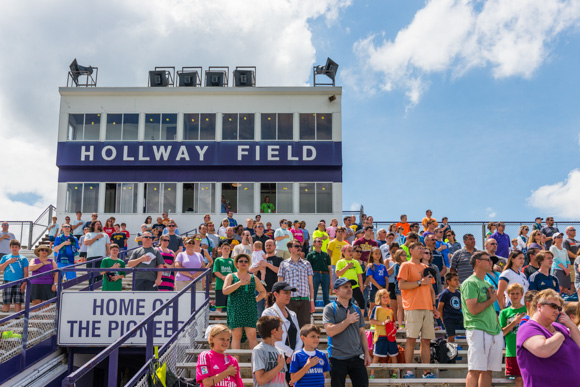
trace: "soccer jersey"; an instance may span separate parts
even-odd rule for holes
[[[324,386],[324,372],[330,371],[330,366],[327,358],[325,354],[319,350],[309,351],[303,349],[292,354],[292,359],[290,365],[290,373],[295,373],[301,370],[306,364],[311,357],[317,357],[320,359],[318,363],[307,371],[305,375],[300,380],[295,383],[295,387],[315,387]]]
[[[499,322],[501,327],[504,328],[512,322],[516,317],[517,313],[526,313],[526,309],[525,305],[517,309],[516,309],[511,306],[502,310],[499,316]],[[516,338],[519,327],[518,323],[511,331],[504,335],[505,340],[506,344],[506,357],[516,357]]]
[[[196,381],[201,384],[203,380],[209,377],[212,377],[221,373],[227,369],[232,364],[238,371],[235,376],[228,376],[213,386],[220,387],[243,387],[243,382],[240,376],[237,359],[227,354],[223,354],[210,350],[201,353],[198,357],[196,371]]]

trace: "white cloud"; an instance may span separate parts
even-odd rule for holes
[[[514,1],[492,0],[431,0],[417,12],[409,25],[401,30],[392,41],[375,35],[357,41],[353,47],[360,63],[358,71],[347,69],[343,79],[352,86],[365,94],[402,89],[408,98],[410,106],[416,105],[426,90],[428,84],[425,80],[429,74],[450,72],[452,77],[459,77],[473,67],[491,67],[494,78],[518,76],[528,79],[549,56],[549,46],[560,33],[577,25],[580,20],[580,0],[526,0]]]
[[[0,51],[11,55],[0,55],[0,109],[4,172],[0,176],[0,217],[11,219],[34,219],[47,204],[55,203],[57,170],[55,166],[56,135],[59,106],[58,87],[64,86],[69,63],[76,57],[81,65],[99,66],[99,86],[147,86],[147,70],[160,65],[191,66],[229,65],[231,70],[237,65],[257,65],[257,85],[306,85],[316,59],[309,22],[323,17],[328,25],[336,22],[342,9],[350,5],[351,0],[296,0],[280,1],[258,0],[237,1],[233,0],[195,1],[169,0],[104,0],[95,5],[81,6],[74,0],[58,0],[51,2],[10,2],[3,6],[0,21]],[[35,192],[44,197],[38,207],[15,204],[6,197],[7,192]]]
[[[489,207],[487,208],[486,209],[486,215],[489,219],[493,219],[496,218],[497,214],[494,210],[493,208]]]
[[[349,209],[351,211],[359,211],[361,206],[361,204],[357,202],[352,202]]]
[[[529,205],[540,210],[544,213],[548,213],[561,219],[578,219],[580,216],[580,205],[579,201],[580,195],[580,169],[574,169],[569,174],[565,181],[550,185],[545,185],[532,192],[528,200]]]

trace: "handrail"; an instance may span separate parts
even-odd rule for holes
[[[196,283],[211,274],[211,270],[207,269],[191,269],[184,268],[180,269],[171,269],[177,271],[195,271],[203,273],[196,278],[183,289],[177,293],[174,297],[167,301],[113,343],[98,354],[87,363],[65,378],[62,384],[64,386],[74,386],[77,381],[85,375],[95,366],[104,360],[109,356],[109,370],[108,387],[117,386],[117,365],[119,348],[129,339],[141,329],[146,326],[146,357],[147,361],[151,361],[153,354],[153,326],[154,318],[160,314],[172,304],[174,304],[173,311],[173,320],[177,325],[178,301],[179,297],[189,291],[191,291],[192,295],[191,301],[195,316],[203,306],[209,303],[209,287],[206,287],[205,293],[205,302],[196,310],[195,289]],[[122,270],[128,269],[148,271],[162,271],[165,269],[150,268],[152,269],[143,269],[127,268]],[[180,330],[176,327],[176,331]]]

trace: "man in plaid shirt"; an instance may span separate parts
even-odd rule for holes
[[[281,263],[278,273],[278,281],[285,281],[298,290],[291,293],[291,300],[287,307],[296,313],[298,322],[301,327],[310,323],[311,315],[315,309],[314,298],[313,271],[310,263],[304,259],[300,258],[301,246],[298,241],[294,240],[287,243],[291,257]]]

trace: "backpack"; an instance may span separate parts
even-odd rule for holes
[[[456,343],[448,343],[445,339],[440,337],[431,341],[430,348],[431,358],[430,363],[450,363],[454,362],[457,357],[458,352]]]

